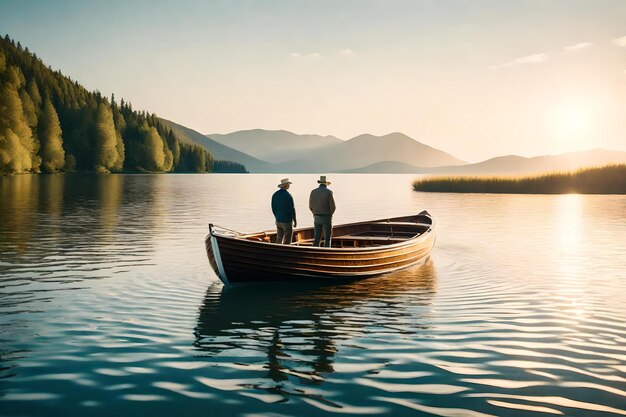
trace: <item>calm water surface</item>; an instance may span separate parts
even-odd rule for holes
[[[410,189],[411,175],[332,175],[337,204],[336,223],[412,214],[428,208],[438,222],[438,241],[429,263],[399,273],[343,285],[274,285],[224,289],[210,269],[203,246],[208,221],[243,232],[272,228],[269,200],[280,175],[119,175],[101,176],[59,175],[0,178],[0,416],[148,416],[193,415],[263,417],[357,415],[476,417],[491,416],[626,416],[626,196],[543,196],[415,193]],[[312,175],[291,176],[300,225],[312,225],[306,199],[317,178]]]

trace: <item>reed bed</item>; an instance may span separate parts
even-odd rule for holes
[[[413,181],[413,187],[415,191],[469,193],[500,193],[523,194],[566,194],[570,193],[587,194],[626,194],[626,164],[614,164],[605,166],[585,168],[573,171],[555,172],[535,176],[515,177],[449,176],[445,177],[434,177]]]

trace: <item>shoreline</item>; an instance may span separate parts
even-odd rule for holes
[[[522,194],[626,194],[626,164],[613,164],[600,167],[592,167],[579,169],[574,171],[554,172],[520,177],[478,176],[441,176],[416,180],[412,183],[413,191],[456,193]]]

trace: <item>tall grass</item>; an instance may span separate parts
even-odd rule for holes
[[[524,194],[564,194],[568,193],[591,194],[626,194],[626,164],[614,164],[601,167],[584,168],[575,171],[547,173],[542,175],[521,177],[476,177],[460,176],[434,177],[413,181],[413,188],[417,191],[440,192],[473,193],[501,193]]]

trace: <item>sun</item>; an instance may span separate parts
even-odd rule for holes
[[[582,100],[571,100],[558,106],[553,114],[554,133],[557,144],[563,151],[578,149],[582,149],[589,145],[589,138],[591,137],[593,128],[593,111],[592,107],[589,103]]]
[[[559,121],[562,131],[567,134],[574,135],[579,135],[588,132],[591,124],[591,112],[588,106],[584,105],[584,103],[575,103],[570,103],[562,108]]]

